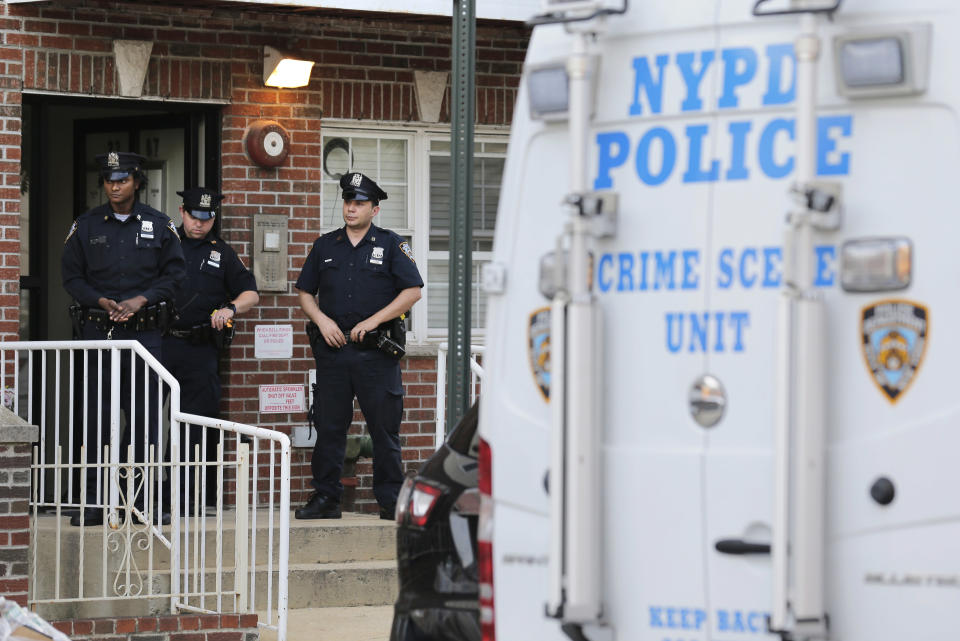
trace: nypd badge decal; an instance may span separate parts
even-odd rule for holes
[[[404,240],[400,243],[399,247],[404,254],[413,262],[415,262],[412,251],[408,242]]]
[[[545,401],[549,400],[551,376],[550,367],[550,344],[551,314],[549,306],[535,310],[530,316],[528,324],[528,349],[530,365],[535,382]]]
[[[910,301],[897,299],[880,301],[862,309],[860,323],[863,354],[868,368],[875,383],[891,403],[897,402],[916,377],[924,355],[928,336],[929,313],[925,306]]]

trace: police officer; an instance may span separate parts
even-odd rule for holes
[[[397,359],[371,345],[369,338],[396,327],[395,321],[420,299],[423,283],[408,243],[394,232],[371,224],[387,194],[371,179],[355,171],[341,177],[344,226],[316,239],[296,283],[301,308],[319,329],[319,337],[312,342],[316,363],[317,383],[314,400],[317,437],[312,458],[312,482],[315,492],[306,505],[294,512],[297,519],[340,518],[341,476],[347,432],[353,416],[353,400],[356,396],[373,442],[373,490],[380,507],[380,518],[391,519],[403,479],[399,431],[403,406],[400,364]]]
[[[160,359],[161,335],[176,286],[184,277],[184,260],[179,237],[173,224],[167,216],[138,201],[137,194],[146,181],[142,169],[145,158],[134,153],[112,152],[96,157],[107,202],[84,213],[75,220],[66,239],[61,264],[63,287],[77,301],[71,312],[75,327],[81,338],[89,340],[116,339],[137,339],[155,358]],[[132,372],[129,354],[121,354],[119,400],[127,424],[122,443],[109,443],[110,357],[104,354],[103,367],[98,369],[96,354],[88,357],[88,422],[85,442],[88,464],[97,461],[102,444],[121,448],[122,458],[135,429],[136,462],[146,461],[148,444],[159,448],[157,377],[151,373],[149,387],[144,392],[144,365],[139,358]],[[96,483],[104,477],[90,466],[87,471],[86,505],[100,506]],[[102,523],[104,510],[89,507],[71,519],[71,525],[96,525]],[[130,406],[133,388],[138,391],[135,408]],[[137,496],[137,508],[144,509],[142,496]],[[101,410],[96,401],[102,389]]]
[[[180,231],[186,263],[186,278],[178,289],[175,301],[179,316],[163,340],[163,364],[180,382],[180,407],[182,411],[212,418],[218,417],[221,391],[218,369],[218,351],[229,344],[235,317],[249,310],[259,302],[256,280],[243,264],[235,251],[214,232],[213,227],[223,195],[207,188],[199,187],[177,192],[182,198],[180,212],[183,222]],[[193,461],[195,447],[201,447],[201,460],[215,460],[219,433],[215,430],[208,430],[205,439],[203,427],[191,425],[180,439],[181,461]],[[181,506],[186,508],[193,497],[195,474],[180,475]],[[216,470],[211,467],[206,470],[206,501],[210,504],[216,497]]]

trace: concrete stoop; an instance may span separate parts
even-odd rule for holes
[[[288,578],[291,621],[299,609],[356,608],[363,606],[390,607],[397,597],[395,525],[374,515],[346,514],[341,520],[290,521],[290,548]],[[157,597],[111,599],[113,585],[127,581],[125,572],[117,572],[124,554],[112,551],[118,538],[115,533],[105,532],[103,527],[73,528],[63,519],[58,537],[55,517],[40,515],[30,558],[38,563],[37,588],[40,599],[52,597],[57,589],[55,567],[60,571],[59,599],[69,600],[77,597],[81,563],[80,553],[82,536],[84,596],[102,595],[93,601],[73,601],[39,605],[38,612],[47,619],[65,619],[147,615],[169,613],[171,600]],[[198,520],[190,523],[191,536],[180,544],[189,547],[190,558],[202,557],[204,570],[192,573],[189,582],[190,591],[197,591],[202,580],[205,591],[211,591],[217,582],[217,547],[221,550],[221,581],[224,590],[232,589],[237,578],[234,569],[236,538],[232,513],[225,513],[223,534],[218,544],[211,518],[204,529]],[[267,519],[261,516],[256,529],[248,532],[248,547],[256,535],[257,559],[252,579],[255,583],[254,609],[262,610],[270,595],[276,600],[278,572],[276,553],[272,560],[266,558],[268,538]],[[142,592],[167,592],[170,583],[169,558],[164,558],[165,548],[154,541],[152,554],[135,543],[131,555],[141,577]],[[196,596],[190,604],[216,610],[216,601],[208,596],[202,604]],[[234,599],[226,597],[220,607],[225,611],[231,611]],[[142,541],[147,537],[138,535],[129,540]],[[171,526],[166,526],[163,533],[169,538]],[[108,588],[104,594],[104,576]]]
[[[384,605],[374,606],[312,608],[291,610],[288,618],[287,639],[291,641],[388,641],[393,617],[393,607]],[[276,641],[277,635],[274,630],[261,629],[260,641]]]

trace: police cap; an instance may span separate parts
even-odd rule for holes
[[[351,172],[343,175],[340,179],[339,183],[342,190],[342,196],[344,200],[369,200],[377,202],[387,199],[387,194],[371,179],[359,172]]]
[[[128,176],[137,174],[141,168],[146,159],[142,156],[138,154],[130,152],[108,152],[110,153],[97,155],[95,158],[100,166],[100,174],[105,180],[112,181],[122,180]]]
[[[183,197],[183,207],[190,215],[199,220],[208,220],[212,218],[216,215],[216,210],[224,196],[216,191],[202,187],[198,187],[176,192],[179,195]]]

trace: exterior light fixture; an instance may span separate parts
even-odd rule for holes
[[[309,84],[310,76],[314,62],[301,59],[268,46],[264,46],[263,65],[263,82],[265,86],[284,88],[292,88],[305,86]]]
[[[931,24],[885,25],[870,29],[863,28],[834,36],[834,70],[839,94],[852,99],[886,97],[921,94],[927,90],[930,62]]]

